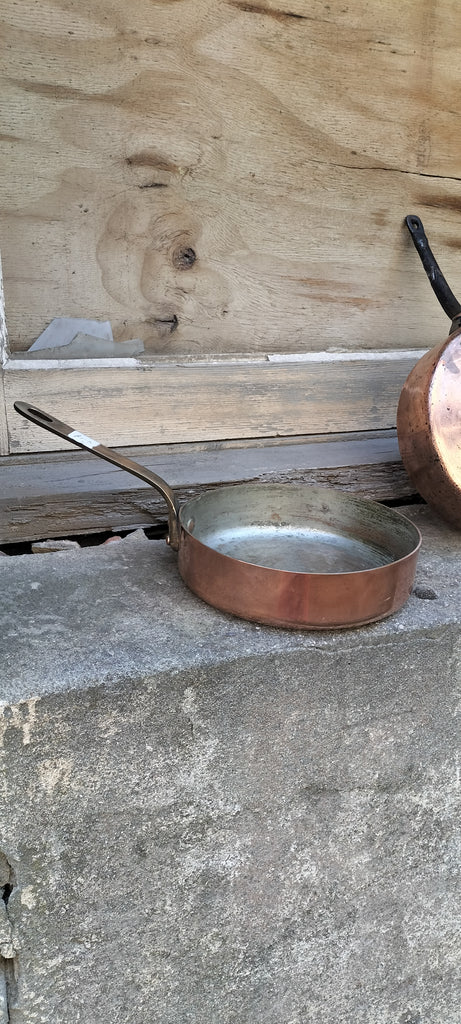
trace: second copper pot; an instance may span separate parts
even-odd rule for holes
[[[401,392],[397,415],[397,431],[402,460],[410,478],[421,495],[442,517],[461,529],[461,306],[449,288],[431,251],[420,218],[411,215],[406,218],[406,222],[431,284],[444,310],[452,318],[452,328],[448,338],[423,356],[410,373]]]

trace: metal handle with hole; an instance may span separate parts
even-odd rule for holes
[[[156,489],[164,498],[168,507],[168,517],[169,531],[168,542],[174,551],[179,549],[179,528],[177,503],[173,492],[169,485],[160,477],[134,461],[112,450],[47,413],[27,403],[21,402],[15,402],[14,407],[16,411],[29,420],[39,426],[85,450],[90,452],[137,477]]]
[[[421,219],[415,215],[408,215],[404,220],[409,231],[430,283],[445,313],[453,320],[461,314],[461,306],[451,290],[433,254],[428,242]]]

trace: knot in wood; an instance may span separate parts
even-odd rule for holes
[[[191,268],[198,258],[195,251],[192,247],[188,246],[186,247],[182,247],[176,250],[172,259],[173,264],[177,269],[184,270]]]

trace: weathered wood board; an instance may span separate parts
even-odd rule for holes
[[[221,353],[429,347],[442,337],[447,323],[429,288],[401,221],[407,212],[420,213],[454,289],[461,288],[461,135],[458,128],[461,108],[461,9],[458,0],[351,0],[341,5],[315,0],[105,0],[42,0],[0,0],[2,61],[2,164],[0,182],[0,232],[11,348],[25,350],[55,314],[110,318],[118,340],[141,336],[149,353]]]
[[[242,448],[244,442],[192,445],[177,445],[123,450],[169,482],[181,502],[207,488],[225,484],[260,481],[288,484],[311,483],[342,488],[379,500],[410,497],[414,490],[401,464],[395,432],[382,432],[373,434],[325,437],[309,441],[300,437],[277,445],[264,441]],[[72,452],[10,457],[0,460],[1,489],[0,496],[0,544],[101,531],[166,524],[166,507],[162,498],[151,488],[107,463],[74,448]]]
[[[95,368],[79,367],[77,361],[62,362],[61,368],[45,362],[35,364],[22,361],[24,368],[18,369],[13,359],[5,372],[5,391],[10,453],[16,453],[70,448],[69,444],[26,420],[14,410],[14,400],[29,402],[107,445],[126,445],[281,437],[395,428],[398,398],[405,379],[420,353],[398,351],[391,353],[360,353],[346,357],[334,354],[300,357],[285,362],[281,359],[170,363],[138,363],[135,359],[126,361],[130,367]]]

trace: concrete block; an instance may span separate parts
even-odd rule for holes
[[[414,595],[394,618],[362,629],[334,633],[291,632],[253,625],[218,613],[190,594],[178,578],[173,554],[160,542],[145,540],[1,561],[4,666],[0,728],[0,849],[13,881],[6,909],[14,940],[15,960],[8,976],[8,1012],[12,1024],[147,1024],[309,1024],[459,1024],[459,1002],[459,727],[456,712],[461,674],[460,603],[461,537],[422,507],[408,512],[423,531],[424,542]]]

